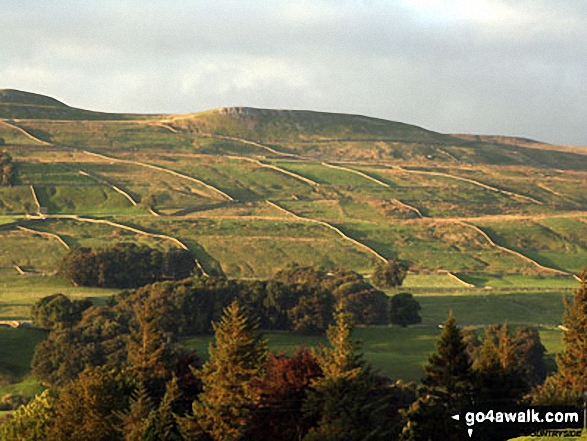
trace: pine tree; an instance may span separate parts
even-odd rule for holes
[[[339,302],[334,315],[335,323],[328,328],[327,336],[331,346],[315,353],[316,358],[323,375],[312,382],[305,405],[306,415],[317,419],[317,423],[304,438],[304,441],[319,441],[324,440],[339,441],[348,441],[368,439],[389,439],[389,427],[386,423],[387,397],[377,393],[375,378],[358,349],[358,343],[352,339],[353,324],[350,316]]]
[[[572,302],[565,298],[564,300],[566,308],[563,319],[563,326],[565,330],[563,337],[564,350],[558,354],[556,359],[558,370],[555,374],[547,378],[535,399],[536,404],[574,404],[587,389],[587,271],[583,271],[579,276],[580,286],[574,293],[574,298]]]
[[[55,401],[53,423],[50,427],[46,439],[54,441],[115,441],[121,438],[117,430],[118,414],[128,408],[128,399],[131,393],[131,388],[127,379],[118,372],[104,368],[85,369],[78,377],[64,386],[59,392],[59,398]]]
[[[480,356],[474,365],[475,400],[478,404],[497,405],[514,405],[528,390],[528,385],[524,379],[523,373],[517,362],[516,349],[507,324],[486,328]]]
[[[179,441],[184,439],[181,435],[173,410],[173,406],[180,394],[177,376],[175,376],[167,383],[166,392],[158,407],[150,412],[145,427],[141,441]]]
[[[120,422],[119,430],[123,437],[124,441],[141,441],[144,433],[147,419],[154,406],[148,391],[143,382],[139,382],[137,387],[131,396],[129,408],[117,415]]]
[[[169,379],[176,353],[170,336],[162,330],[159,324],[162,310],[166,309],[164,305],[154,305],[147,299],[137,304],[134,309],[134,315],[129,327],[130,331],[127,343],[127,358],[131,370],[139,382],[144,384],[156,399],[160,399],[164,392],[165,384]]]
[[[401,439],[408,441],[433,440],[440,439],[448,441],[462,439],[462,431],[450,417],[459,412],[462,406],[468,403],[473,389],[471,364],[462,335],[451,312],[444,324],[442,332],[436,346],[437,352],[431,355],[425,369],[426,375],[422,382],[423,386],[419,393],[421,397],[411,406],[406,415],[406,422]]]
[[[460,401],[470,391],[471,383],[471,364],[462,335],[451,312],[444,324],[440,338],[436,345],[437,352],[431,355],[425,369],[426,375],[422,382],[425,388],[426,393],[445,397],[452,401]]]
[[[254,383],[261,375],[261,367],[267,355],[266,343],[257,332],[256,326],[250,322],[235,300],[225,310],[220,322],[213,325],[215,332],[215,341],[210,344],[210,358],[197,374],[203,385],[203,391],[192,405],[193,416],[181,419],[180,423],[185,437],[189,439],[205,434],[217,441],[234,441],[243,439],[252,418],[252,413],[261,399]]]

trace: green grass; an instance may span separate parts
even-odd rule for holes
[[[424,327],[361,327],[355,328],[353,336],[361,342],[360,350],[373,367],[392,378],[407,381],[419,381],[424,374],[423,366],[427,363],[428,356],[435,351],[435,344],[440,334],[440,328],[433,326]],[[306,336],[293,333],[283,333],[269,332],[264,334],[264,338],[268,341],[268,349],[276,353],[283,352],[291,355],[298,346],[314,347],[321,344],[329,345],[325,336]],[[212,336],[193,336],[182,339],[182,343],[185,347],[196,350],[200,357],[206,360],[209,355],[208,351]],[[541,338],[550,354],[561,349],[561,330],[540,329]]]
[[[364,327],[354,329],[354,337],[362,341],[361,351],[369,362],[382,373],[397,379],[403,379],[407,381],[418,381],[423,374],[422,366],[426,361],[429,354],[435,350],[435,342],[439,334],[439,330],[434,328]],[[283,352],[292,354],[296,346],[304,346],[311,347],[321,344],[327,345],[329,341],[324,337],[299,335],[292,333],[266,333],[265,337],[268,341],[268,348],[276,353]],[[208,359],[208,345],[213,340],[213,336],[194,336],[182,340],[183,345],[196,351],[204,359]]]
[[[0,187],[0,213],[7,214],[19,213],[22,214],[27,212],[31,213],[36,211],[36,205],[33,198],[31,190],[28,186],[15,186],[13,187]]]
[[[40,205],[47,208],[48,212],[52,214],[84,214],[88,215],[99,214],[105,215],[127,213],[132,212],[134,208],[129,200],[106,185],[100,186],[94,186],[83,187],[45,186],[36,186],[35,189]]]
[[[11,231],[0,231],[0,268],[13,268],[15,264],[20,266],[27,270],[42,272],[52,272],[56,269],[60,260],[65,252],[65,248],[54,239],[41,236],[17,230]]]
[[[517,288],[524,289],[571,289],[577,287],[577,280],[571,277],[554,276],[550,277],[544,276],[514,275],[498,275],[484,274],[480,275],[470,274],[460,275],[461,279],[477,286],[481,286],[499,289],[513,289]]]
[[[418,289],[420,288],[437,289],[464,288],[463,284],[444,274],[439,275],[417,274],[409,274],[402,285],[402,290]]]
[[[96,304],[103,304],[107,298],[120,290],[96,288],[76,287],[58,276],[28,275],[22,276],[13,270],[0,270],[0,320],[30,320],[30,307],[37,301],[44,297],[57,293],[62,293],[71,298],[88,298]]]
[[[33,353],[37,344],[44,340],[46,333],[43,331],[35,329],[28,329],[22,328],[16,329],[0,327],[0,342],[1,347],[0,356],[0,369],[3,373],[8,374],[18,380],[22,380],[29,372]]]
[[[30,374],[30,367],[36,345],[42,341],[46,336],[46,332],[36,329],[20,328],[16,329],[0,327],[0,397],[9,394],[21,394],[27,397],[33,397],[44,389]]]
[[[437,325],[445,321],[451,309],[459,325],[484,325],[498,323],[522,324],[551,327],[561,323],[563,314],[563,296],[572,296],[570,291],[563,293],[555,291],[551,292],[495,293],[482,291],[473,293],[468,292],[457,292],[453,295],[439,294],[415,294],[416,298],[422,307],[421,315],[423,319],[423,324],[430,325]]]

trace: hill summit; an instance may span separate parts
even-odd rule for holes
[[[0,89],[0,104],[26,105],[58,107],[68,107],[67,105],[51,97],[39,94],[33,93],[12,89]]]

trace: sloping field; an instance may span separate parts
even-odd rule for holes
[[[54,271],[64,247],[49,236],[37,236],[18,227],[38,229],[57,235],[69,246],[103,246],[127,240],[159,246],[187,246],[206,269],[220,271],[231,277],[265,277],[292,262],[330,267],[344,266],[369,275],[379,258],[398,258],[411,264],[411,275],[405,285],[418,289],[526,288],[540,285],[567,288],[572,274],[587,266],[587,196],[583,190],[587,177],[587,156],[576,151],[513,141],[509,138],[457,137],[437,133],[415,126],[362,116],[300,111],[278,111],[244,108],[219,109],[190,115],[131,115],[103,114],[71,108],[54,99],[10,90],[1,96],[0,135],[19,169],[16,185],[0,188],[0,214],[5,215],[1,252],[15,258],[2,264],[13,269],[13,259],[44,272]],[[36,243],[39,256],[28,255],[24,250]],[[27,216],[46,217],[42,223]]]

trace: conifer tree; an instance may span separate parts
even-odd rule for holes
[[[436,344],[437,352],[431,355],[425,369],[426,377],[422,380],[423,386],[419,392],[420,397],[408,410],[406,416],[406,423],[400,439],[408,441],[435,440],[440,439],[448,441],[462,439],[462,432],[455,421],[450,418],[454,414],[458,413],[461,407],[468,402],[473,389],[471,364],[462,335],[451,312],[443,326],[443,330]]]
[[[480,355],[474,366],[475,401],[480,404],[494,405],[511,405],[516,403],[528,389],[528,385],[524,379],[522,369],[517,365],[516,349],[507,324],[486,328]]]
[[[422,382],[425,388],[426,393],[437,395],[453,401],[458,401],[470,391],[471,385],[471,364],[461,332],[451,311],[448,318],[445,322],[441,335],[436,345],[437,352],[431,355],[425,369],[426,375]]]
[[[219,323],[214,323],[215,339],[210,346],[210,358],[197,374],[203,385],[203,391],[192,405],[193,415],[179,420],[185,438],[192,439],[204,435],[216,441],[234,441],[243,439],[252,418],[252,412],[261,400],[254,382],[261,376],[261,367],[267,355],[266,344],[257,331],[256,326],[250,322],[235,299],[225,310]]]
[[[104,368],[85,369],[78,377],[64,386],[59,392],[59,398],[55,401],[53,423],[49,428],[46,439],[54,441],[112,441],[120,439],[117,428],[118,420],[117,415],[128,408],[128,398],[131,392],[130,384],[126,378],[118,372]]]
[[[304,438],[304,441],[319,441],[324,440],[339,441],[350,441],[368,439],[389,439],[390,435],[385,413],[388,397],[375,398],[381,395],[375,393],[376,379],[358,351],[358,343],[352,339],[353,326],[351,316],[344,309],[343,305],[339,303],[334,314],[335,323],[328,328],[327,335],[331,347],[317,351],[315,355],[323,376],[313,381],[305,405],[306,415],[317,418],[317,423]]]
[[[587,271],[583,271],[579,276],[580,286],[574,293],[574,297],[572,302],[565,298],[565,311],[563,319],[564,334],[563,339],[564,350],[558,354],[556,359],[558,371],[546,379],[535,398],[535,404],[574,404],[587,390]]]
[[[130,332],[127,343],[127,357],[131,372],[136,376],[137,380],[145,386],[150,393],[155,394],[153,398],[160,399],[165,391],[165,385],[170,378],[170,374],[176,354],[171,340],[171,336],[164,332],[159,325],[162,310],[166,310],[165,305],[159,305],[157,310],[151,302],[145,300],[135,305],[133,319],[130,324]]]
[[[145,430],[146,421],[154,406],[148,391],[143,382],[139,382],[137,387],[131,396],[129,408],[117,415],[120,421],[119,429],[125,441],[141,441]]]

